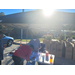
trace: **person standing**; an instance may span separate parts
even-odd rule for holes
[[[35,36],[34,34],[33,39],[32,38],[28,44],[29,45],[33,45],[34,47],[34,49],[31,54],[30,59],[34,57],[35,57],[35,60],[34,62],[33,60],[32,64],[35,65],[35,62],[36,61],[38,60],[38,53],[41,46],[39,39],[38,39],[36,34]]]
[[[32,51],[39,52],[39,49],[41,45],[39,39],[38,39],[36,34],[35,36],[34,34],[33,39],[32,38],[28,44],[29,45],[33,45],[34,46],[34,50]]]
[[[4,47],[3,49],[3,44],[1,40],[3,36],[3,32],[1,30],[0,33],[0,64],[1,66],[1,62],[3,59],[3,51]]]

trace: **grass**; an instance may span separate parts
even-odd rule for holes
[[[39,38],[40,42],[43,42],[44,38]],[[20,41],[21,39],[15,39],[14,41]],[[22,41],[25,42],[26,42],[26,39],[22,39]],[[32,39],[27,39],[27,43],[28,42]]]
[[[40,42],[43,42],[44,38],[39,38]]]
[[[20,41],[21,39],[15,39],[14,41]],[[22,39],[22,41],[25,42],[26,42],[26,39]],[[27,42],[31,41],[29,40],[31,39],[27,39]]]

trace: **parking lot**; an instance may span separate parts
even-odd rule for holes
[[[12,51],[20,46],[20,44],[12,44],[12,46],[5,48],[4,53],[4,59],[2,61],[2,65],[14,65],[14,63],[12,59],[13,58],[7,55],[10,51]],[[58,65],[75,65],[75,60],[62,58],[55,57],[55,63],[53,64]],[[24,65],[26,65],[26,59],[24,62]],[[34,64],[37,65],[37,62]]]
[[[12,46],[5,48],[4,53],[4,59],[2,61],[2,65],[12,65],[13,63],[12,57],[6,55],[9,53],[9,52],[17,48],[19,45],[17,45],[13,44]]]

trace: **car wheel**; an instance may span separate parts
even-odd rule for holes
[[[7,46],[11,46],[13,42],[12,40],[8,40],[7,45]]]

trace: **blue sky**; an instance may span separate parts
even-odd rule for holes
[[[22,9],[0,9],[0,12],[4,12],[5,16],[6,15],[17,13],[22,12]],[[66,12],[75,13],[75,9],[56,9],[56,11]],[[26,12],[28,11],[32,11],[37,9],[26,9],[23,11],[27,11]]]

